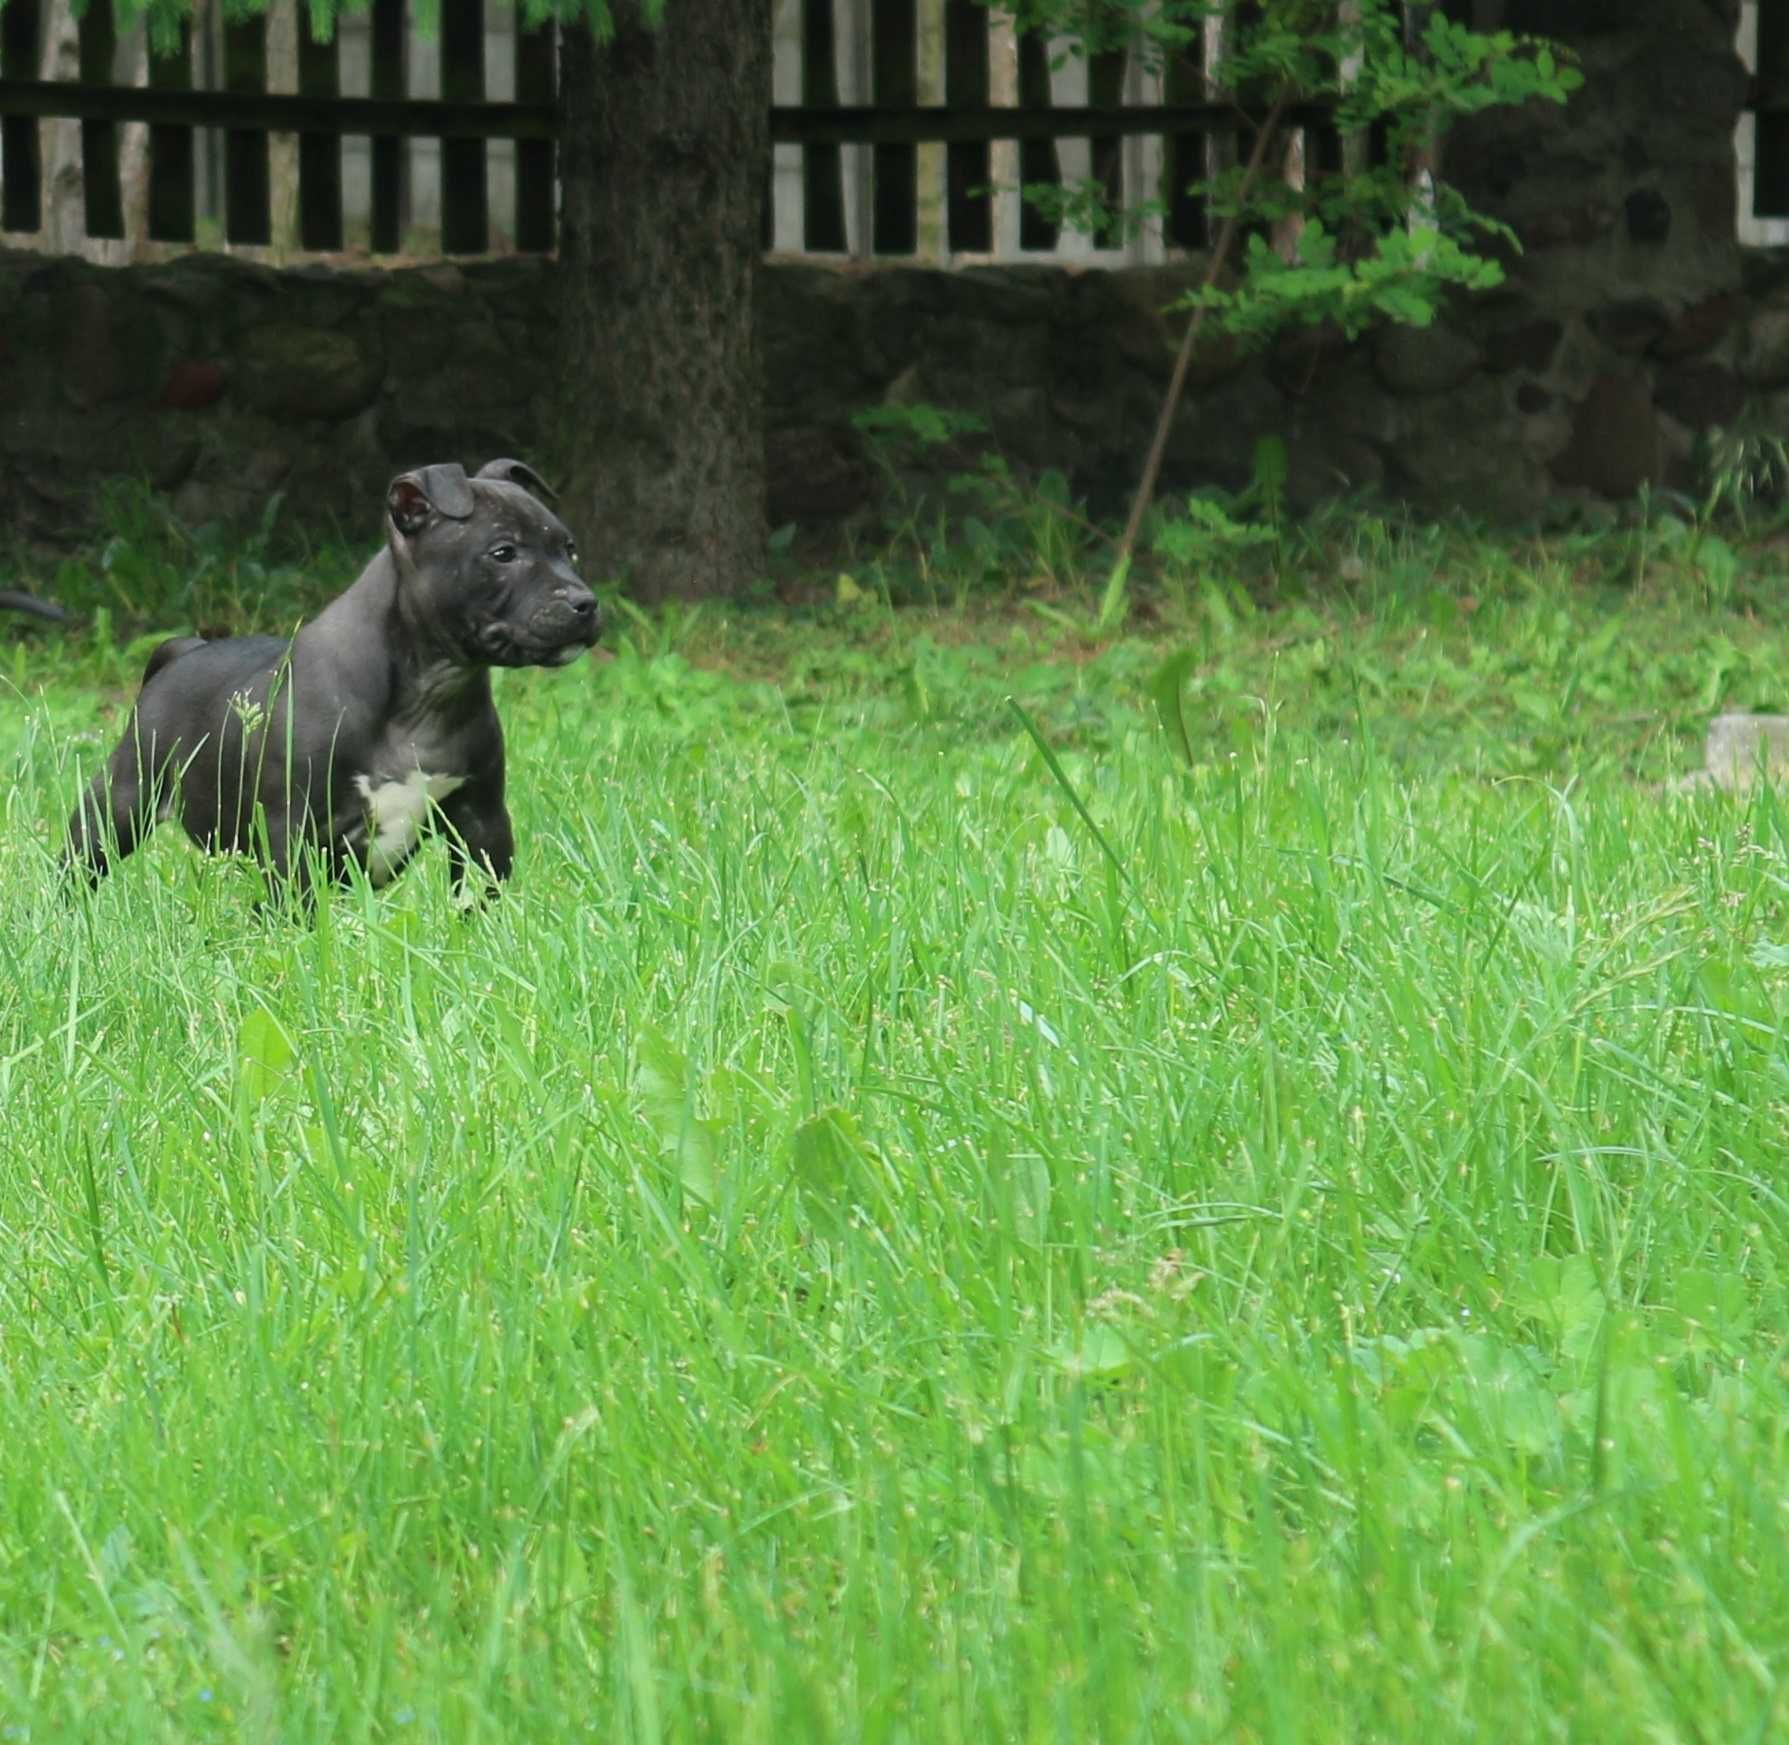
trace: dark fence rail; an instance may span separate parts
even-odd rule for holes
[[[306,131],[337,137],[357,135],[473,139],[553,140],[558,133],[554,104],[331,97],[71,84],[57,81],[0,79],[0,116],[149,123],[166,126],[219,127],[253,132]],[[1241,130],[1255,119],[1232,105],[1204,103],[1148,106],[1068,106],[1033,110],[989,108],[956,111],[935,107],[839,106],[827,109],[772,107],[771,142],[801,145],[978,142]],[[1283,120],[1291,126],[1323,126],[1330,111],[1322,104],[1288,110]]]
[[[557,133],[554,104],[431,99],[324,97],[276,93],[90,85],[51,81],[0,78],[0,117],[144,123],[170,127],[215,127],[261,134],[285,131],[340,138],[347,136],[552,140]]]

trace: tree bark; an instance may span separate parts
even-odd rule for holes
[[[636,0],[617,0],[615,37],[599,45],[583,25],[565,30],[562,59],[563,225],[559,267],[562,369],[557,439],[569,513],[598,568],[644,600],[734,595],[762,575],[766,531],[762,361],[756,326],[771,87],[771,0],[672,0],[658,29],[643,26]]]

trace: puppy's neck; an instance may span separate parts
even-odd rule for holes
[[[411,727],[430,721],[453,725],[490,706],[491,694],[488,668],[467,664],[463,658],[445,656],[441,651],[400,646],[394,647],[391,680],[391,712],[394,723]]]

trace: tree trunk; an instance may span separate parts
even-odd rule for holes
[[[762,364],[755,319],[769,157],[771,0],[671,0],[659,29],[640,24],[636,0],[617,0],[615,37],[599,45],[582,25],[565,30],[562,55],[563,225],[559,270],[563,356],[557,433],[568,511],[601,573],[619,576],[638,598],[725,596],[739,592],[762,574],[766,535]]]

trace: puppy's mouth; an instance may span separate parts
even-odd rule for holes
[[[571,664],[590,651],[598,639],[594,628],[590,634],[575,633],[568,639],[543,639],[517,633],[513,628],[500,622],[492,621],[479,626],[473,638],[479,658],[490,665],[508,667],[537,666],[556,669]]]

